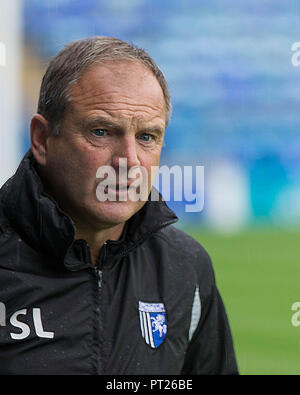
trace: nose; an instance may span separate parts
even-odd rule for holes
[[[113,166],[116,167],[120,166],[125,162],[119,159],[126,159],[128,170],[132,167],[139,166],[141,165],[141,163],[138,156],[137,148],[137,144],[135,136],[125,136],[119,141],[118,148],[115,152],[113,159]]]

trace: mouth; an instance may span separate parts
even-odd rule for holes
[[[128,180],[127,183],[123,183],[103,185],[103,190],[102,188],[96,189],[96,194],[98,201],[102,202],[111,201],[116,201],[120,202],[131,201],[136,202],[140,200],[146,201],[148,198],[148,185],[137,185],[135,181]]]
[[[111,197],[113,201],[113,197],[115,196],[118,201],[120,199],[125,200],[123,199],[127,200],[128,198],[128,194],[130,187],[130,185],[123,184],[123,185],[118,184],[116,185],[109,185],[104,189],[104,193]]]
[[[119,184],[115,185],[109,185],[104,189],[108,191],[108,190],[112,191],[121,192],[127,191],[130,187],[130,184],[126,184],[120,185],[122,184]]]

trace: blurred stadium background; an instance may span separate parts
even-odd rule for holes
[[[236,0],[162,0],[46,0],[16,0],[12,2],[3,0],[0,7],[0,112],[1,118],[0,185],[14,172],[19,161],[29,146],[29,124],[32,114],[36,111],[40,82],[50,57],[54,55],[67,43],[75,39],[96,35],[112,35],[144,47],[152,55],[166,75],[173,100],[174,113],[168,129],[162,155],[162,164],[205,166],[205,209],[198,213],[185,213],[184,202],[169,202],[181,219],[178,226],[186,230],[200,241],[209,252],[214,263],[216,278],[228,312],[241,374],[300,374],[300,328],[291,325],[291,305],[300,299],[299,277],[300,237],[300,68],[293,66],[291,45],[300,40],[300,0],[254,0],[243,2]]]

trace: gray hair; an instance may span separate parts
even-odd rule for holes
[[[145,50],[134,45],[113,37],[96,36],[72,42],[66,46],[51,60],[43,78],[41,86],[37,112],[45,117],[48,121],[54,135],[58,135],[60,130],[60,123],[68,104],[71,100],[69,93],[71,86],[78,81],[86,68],[96,63],[102,63],[106,61],[119,60],[129,60],[138,61],[145,65],[154,74],[162,89],[166,106],[166,125],[171,117],[172,108],[170,95],[168,85],[162,72],[155,62]]]

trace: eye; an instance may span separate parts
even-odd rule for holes
[[[93,130],[92,131],[93,135],[97,137],[102,137],[106,135],[107,133],[108,132],[104,129],[95,129]]]
[[[143,133],[145,134],[140,135],[139,138],[145,142],[150,142],[153,138],[153,136],[149,134]]]

